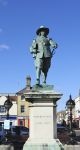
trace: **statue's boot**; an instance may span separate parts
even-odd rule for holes
[[[43,73],[43,83],[41,84],[46,85],[46,79],[47,75]]]
[[[40,79],[36,79],[36,85],[40,85]]]
[[[43,81],[42,85],[46,85],[46,81]]]

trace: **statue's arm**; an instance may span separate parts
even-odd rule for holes
[[[55,50],[58,46],[58,44],[54,41],[51,39],[49,39],[49,42],[52,49],[53,47],[52,53],[51,51],[53,57],[54,53],[55,55]]]
[[[33,56],[34,60],[36,58],[37,50],[37,43],[35,39],[32,41],[32,44],[30,48],[30,52]]]
[[[58,44],[54,41],[51,39],[49,39],[50,46],[54,49],[56,49],[58,46]]]
[[[37,44],[35,38],[32,42],[32,44],[30,48],[30,52],[33,54],[34,53],[36,53],[36,48]]]

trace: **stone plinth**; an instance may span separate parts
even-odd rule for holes
[[[64,145],[64,150],[80,150],[80,145]]]
[[[29,92],[24,94],[27,101],[31,102],[30,106],[29,107],[30,128],[30,133],[28,141],[25,144],[23,150],[29,150],[32,146],[32,150],[43,150],[47,145],[47,149],[44,150],[52,150],[52,147],[55,147],[55,150],[61,149],[61,144],[57,138],[57,134],[56,111],[56,103],[61,97],[63,95],[54,91],[52,86],[49,86],[44,88],[40,87],[34,88]]]
[[[23,150],[64,150],[63,146],[62,145],[58,139],[29,139],[24,145]]]
[[[14,147],[11,145],[0,145],[0,150],[14,150]]]

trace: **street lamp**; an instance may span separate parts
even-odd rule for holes
[[[70,111],[70,138],[71,136],[70,141],[69,140],[67,144],[72,145],[70,144],[75,145],[77,144],[77,141],[74,139],[76,135],[74,131],[72,129],[72,110],[75,106],[75,103],[72,99],[71,94],[69,98],[69,99],[66,103],[67,110],[68,108]]]
[[[7,99],[4,103],[5,108],[7,112],[7,116],[6,118],[8,121],[9,117],[9,110],[12,106],[13,105],[9,95],[8,95]]]
[[[5,108],[7,112],[6,119],[8,120],[5,120],[4,124],[4,128],[6,131],[6,133],[5,138],[3,142],[6,143],[4,142],[8,142],[9,134],[8,133],[10,124],[9,123],[9,110],[12,106],[13,105],[11,99],[9,95],[8,95],[7,99],[4,103]],[[7,122],[6,123],[6,121],[7,121]]]
[[[72,133],[72,110],[75,106],[75,103],[72,99],[71,94],[69,98],[69,99],[66,103],[67,110],[68,108],[70,111],[70,130]]]

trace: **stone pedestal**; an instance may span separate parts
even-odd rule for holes
[[[24,144],[24,146],[23,150],[61,150],[63,148],[62,145],[57,138],[57,131],[56,114],[56,102],[61,98],[62,94],[58,93],[53,90],[52,86],[49,86],[45,88],[43,87],[31,88],[33,89],[29,92],[24,93],[25,97],[27,101],[31,102],[29,108],[30,127],[30,133],[28,141]]]

